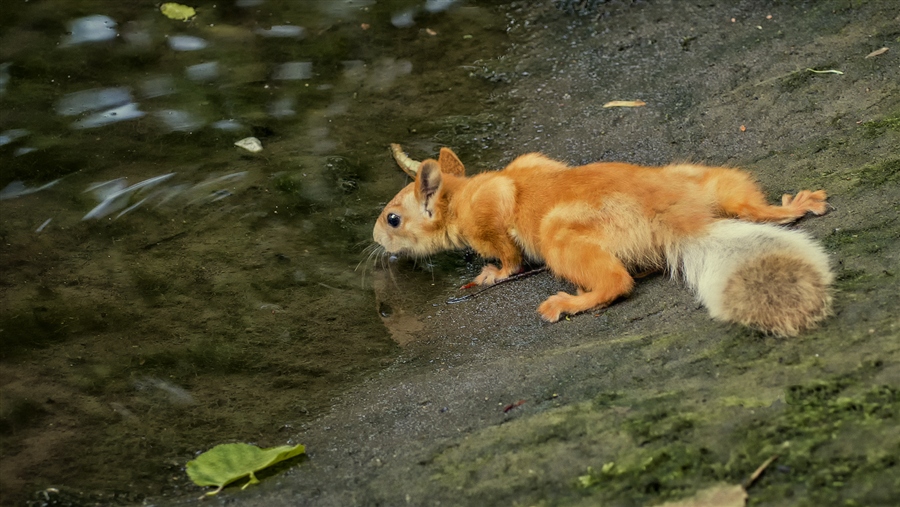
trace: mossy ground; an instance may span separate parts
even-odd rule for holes
[[[900,393],[895,385],[879,384],[878,373],[884,373],[884,363],[864,363],[846,374],[786,387],[773,401],[748,388],[738,397],[731,388],[705,389],[700,393],[686,391],[601,393],[593,400],[548,410],[470,435],[461,443],[437,454],[433,479],[475,501],[490,503],[517,498],[545,499],[531,504],[646,505],[684,496],[717,482],[743,484],[758,466],[776,454],[777,460],[750,489],[751,505],[891,505],[900,484],[897,476],[900,435],[895,422],[900,408]]]

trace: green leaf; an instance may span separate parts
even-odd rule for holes
[[[259,482],[254,474],[258,471],[277,463],[305,453],[304,445],[288,446],[281,446],[263,449],[250,444],[235,443],[219,445],[188,462],[186,466],[187,474],[196,485],[203,486],[218,486],[218,488],[206,495],[214,495],[223,489],[225,485],[244,477],[249,476],[250,480],[242,489]]]
[[[161,13],[170,19],[186,21],[195,16],[196,12],[194,8],[180,4],[171,2],[161,4],[160,9]]]

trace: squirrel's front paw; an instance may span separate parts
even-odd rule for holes
[[[473,283],[476,285],[492,285],[498,281],[508,276],[508,273],[492,264],[486,264],[479,275],[474,279]]]

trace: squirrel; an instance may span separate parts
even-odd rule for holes
[[[421,257],[445,250],[470,247],[483,257],[498,260],[500,265],[487,264],[473,283],[488,286],[521,271],[524,260],[545,264],[553,274],[578,286],[577,294],[559,292],[545,300],[536,310],[545,321],[556,322],[563,316],[603,307],[630,293],[635,283],[632,272],[664,269],[686,281],[714,319],[742,324],[776,336],[791,337],[816,326],[831,313],[833,275],[827,254],[820,245],[803,232],[774,225],[790,223],[810,213],[820,216],[827,211],[826,191],[801,190],[796,196],[784,195],[780,206],[768,204],[758,184],[746,170],[681,163],[656,168],[608,161],[573,167],[538,153],[520,155],[504,169],[466,177],[464,165],[452,150],[442,147],[438,160],[428,159],[420,164],[414,180],[388,203],[374,225],[373,239],[385,252]]]

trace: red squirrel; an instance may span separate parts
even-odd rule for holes
[[[473,282],[486,286],[520,272],[524,259],[544,264],[556,275],[578,286],[577,294],[559,292],[545,300],[536,310],[545,321],[556,322],[564,315],[604,307],[633,290],[633,272],[666,269],[685,280],[715,319],[738,323],[786,338],[811,328],[830,314],[833,276],[825,250],[803,232],[772,225],[793,222],[809,212],[818,215],[826,213],[826,194],[822,189],[783,196],[781,206],[770,206],[749,173],[737,169],[686,164],[649,167],[620,163],[595,163],[573,168],[534,152],[518,157],[504,169],[466,177],[464,165],[449,148],[441,148],[439,160],[423,160],[414,180],[388,203],[375,224],[373,238],[386,252],[421,257],[444,250],[470,247],[483,257],[500,261],[486,266]]]

